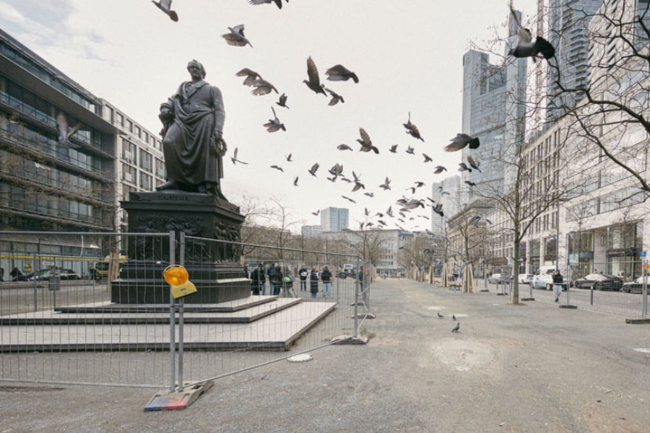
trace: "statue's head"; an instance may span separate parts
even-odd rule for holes
[[[188,63],[187,68],[191,75],[192,73],[192,69],[198,68],[197,69],[199,70],[202,80],[206,75],[206,71],[202,64],[196,60],[193,60]]]

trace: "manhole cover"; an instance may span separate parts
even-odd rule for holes
[[[292,362],[305,362],[309,361],[313,359],[312,355],[308,354],[300,354],[287,358],[287,361]]]
[[[636,348],[632,350],[642,353],[645,353],[650,354],[650,349],[644,348]]]

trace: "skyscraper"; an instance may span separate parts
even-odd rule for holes
[[[323,232],[340,231],[349,227],[349,209],[343,208],[337,208],[329,207],[329,208],[321,210],[321,226]]]

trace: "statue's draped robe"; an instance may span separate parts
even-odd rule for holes
[[[163,149],[168,179],[188,185],[218,184],[223,175],[223,166],[221,157],[217,155],[212,139],[215,131],[222,133],[225,119],[225,113],[221,93],[219,89],[202,80],[195,83],[188,82],[182,83],[175,94],[162,106],[170,109],[174,115],[174,121],[167,129],[163,142]]]

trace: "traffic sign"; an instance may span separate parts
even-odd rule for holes
[[[642,251],[641,253],[640,251],[640,257],[646,257],[646,251]]]

